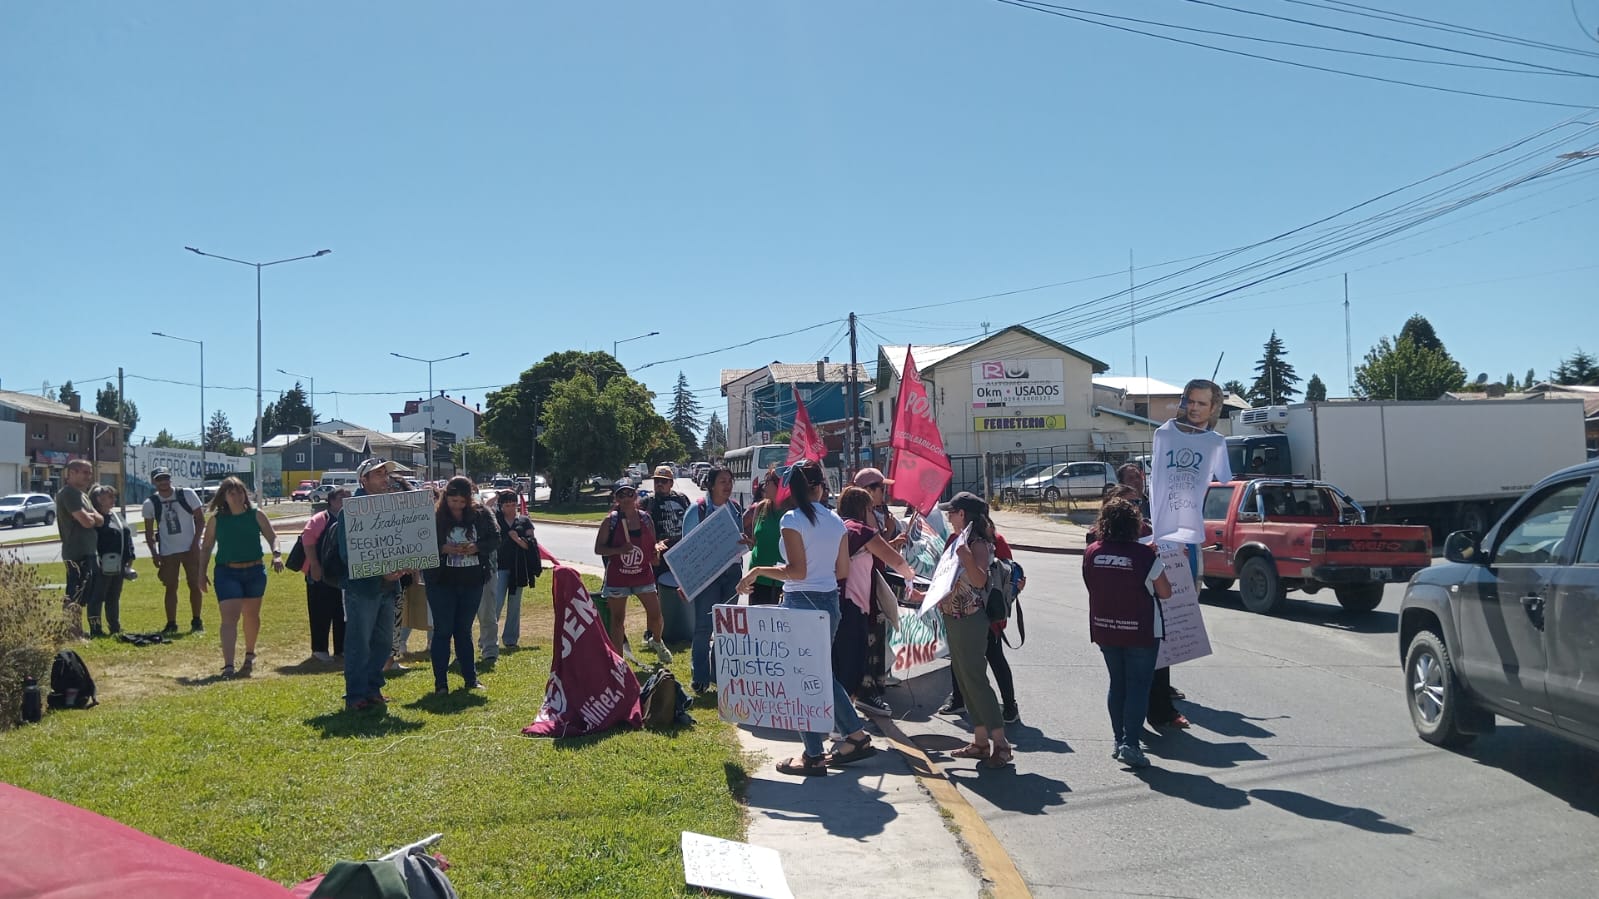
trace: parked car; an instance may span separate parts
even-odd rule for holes
[[[1055,464],[1019,482],[1015,489],[1018,497],[1024,499],[1039,499],[1053,503],[1064,497],[1070,499],[1096,499],[1102,496],[1106,488],[1116,484],[1114,466],[1104,462],[1069,462]]]
[[[8,523],[15,529],[30,523],[54,524],[56,519],[55,505],[52,498],[45,494],[11,494],[0,499],[0,524]]]
[[[309,501],[313,490],[317,487],[317,482],[313,480],[301,480],[291,495],[291,501]]]
[[[1020,498],[1019,489],[1022,483],[1048,469],[1050,465],[1043,463],[1031,463],[993,480],[992,487],[994,493],[1003,503],[1014,503]]]
[[[1203,574],[1205,587],[1218,592],[1230,588],[1236,579],[1245,608],[1266,615],[1282,609],[1288,591],[1296,589],[1313,594],[1325,587],[1333,590],[1341,607],[1352,612],[1370,612],[1380,604],[1386,583],[1404,583],[1431,563],[1431,530],[1421,525],[1367,525],[1364,510],[1338,488],[1320,480],[1259,478],[1211,485],[1204,500]]]
[[[1599,462],[1587,462],[1550,474],[1526,492],[1484,536],[1465,530],[1450,534],[1445,543],[1445,562],[1417,574],[1408,585],[1400,607],[1399,646],[1406,684],[1405,696],[1413,726],[1423,741],[1458,747],[1495,728],[1495,716],[1504,716],[1599,751],[1599,522]]]

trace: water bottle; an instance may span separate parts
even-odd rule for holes
[[[37,723],[41,721],[43,712],[42,696],[39,684],[36,678],[30,675],[24,678],[22,705],[22,718],[25,723]]]

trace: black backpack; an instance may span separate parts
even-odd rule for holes
[[[185,498],[184,493],[185,488],[174,487],[174,495],[177,502],[187,513],[193,514],[194,509]],[[150,498],[153,505],[153,520],[159,522],[162,516],[163,500],[158,493],[152,493]]]
[[[82,658],[73,650],[63,649],[56,656],[52,664],[48,704],[52,709],[69,708],[86,708],[97,704],[95,682]]]
[[[645,728],[660,730],[685,725],[693,725],[694,721],[688,711],[693,703],[671,670],[659,665],[641,687],[639,704],[642,714],[642,723]]]
[[[341,545],[344,541],[342,517],[333,519],[323,531],[316,543],[317,559],[323,570],[322,582],[333,588],[342,588],[348,575],[348,566],[340,551]]]

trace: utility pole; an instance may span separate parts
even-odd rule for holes
[[[125,493],[126,487],[126,456],[128,436],[123,427],[119,427],[117,432],[122,440],[118,455],[119,461],[117,492],[119,506],[125,505],[127,501]],[[126,421],[126,417],[123,413],[125,402],[123,367],[118,367],[117,419],[120,425]]]
[[[1343,277],[1344,297],[1343,305],[1344,309],[1346,337],[1346,388],[1348,396],[1353,397],[1352,354],[1351,327],[1350,306],[1348,288],[1348,277],[1346,272]]]
[[[1136,346],[1136,308],[1133,251],[1130,247],[1129,252],[1129,326],[1131,346],[1132,375],[1136,378],[1138,370],[1138,356]]]
[[[850,362],[846,380],[848,393],[846,399],[848,422],[846,437],[846,449],[847,455],[843,483],[850,483],[859,465],[859,427],[860,423],[859,386],[857,382],[857,318],[855,312],[850,312],[848,319],[850,354]]]
[[[531,425],[532,437],[530,448],[530,467],[529,476],[530,482],[528,504],[530,508],[536,500],[537,458],[537,446],[539,434],[539,403],[536,394],[532,401],[533,412]],[[551,485],[553,499],[553,481]]]

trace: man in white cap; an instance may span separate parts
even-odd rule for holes
[[[196,492],[189,487],[173,488],[170,469],[159,467],[150,472],[154,493],[142,504],[145,538],[165,592],[164,599],[166,622],[162,634],[177,634],[178,580],[180,571],[188,588],[191,611],[191,632],[203,633],[202,598],[198,553],[199,536],[205,529],[204,505]]]
[[[391,657],[396,620],[395,607],[401,588],[400,579],[409,572],[395,572],[387,575],[344,579],[345,639],[345,705],[347,710],[357,711],[369,708],[381,708],[389,699],[382,693],[385,665]],[[384,494],[395,491],[390,475],[401,467],[395,462],[372,458],[361,463],[356,471],[360,484],[353,496]],[[339,548],[348,566],[347,546],[341,539]],[[340,514],[341,530],[344,514],[342,510]]]
[[[655,574],[663,611],[663,631],[668,629],[674,621],[686,627],[690,624],[685,607],[688,601],[680,592],[677,580],[664,561],[664,553],[682,539],[684,518],[691,505],[685,494],[675,490],[676,471],[670,465],[662,464],[653,470],[653,492],[640,500],[640,510],[651,516],[657,537]],[[668,634],[654,634],[646,630],[645,647],[655,652],[666,662],[670,662],[671,654],[664,644]],[[688,633],[672,635],[674,640],[686,640],[693,634],[690,628]],[[666,604],[669,599],[677,599],[675,606]]]

